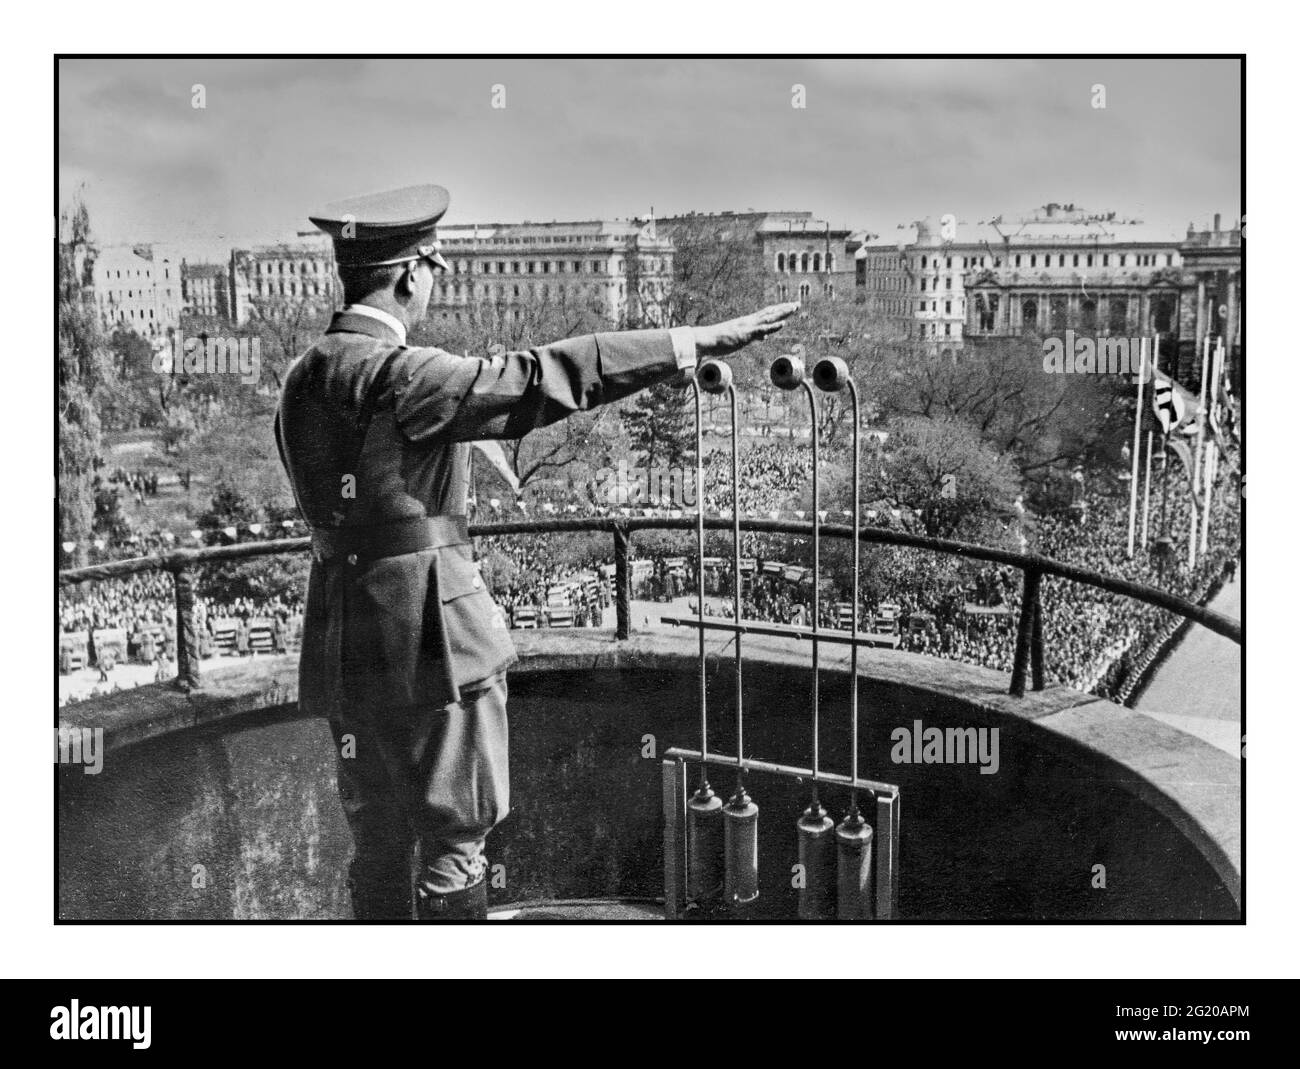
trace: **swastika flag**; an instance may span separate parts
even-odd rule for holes
[[[1160,423],[1163,433],[1168,434],[1175,429],[1186,433],[1194,433],[1199,413],[1199,404],[1195,396],[1167,375],[1157,371],[1154,376],[1152,384],[1151,403],[1152,411]]]

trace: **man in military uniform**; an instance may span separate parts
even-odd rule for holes
[[[320,340],[293,364],[286,378],[276,420],[277,443],[300,509],[312,532],[313,551],[300,666],[300,703],[305,712],[328,717],[338,750],[340,793],[355,841],[349,881],[355,915],[361,919],[410,920],[413,912],[419,920],[479,919],[486,915],[485,837],[509,811],[505,672],[516,658],[506,625],[474,564],[466,520],[469,442],[511,438],[692,371],[699,358],[724,355],[776,332],[798,305],[780,305],[718,326],[594,334],[484,360],[406,344],[408,331],[424,318],[438,269],[446,272],[434,229],[450,200],[442,187],[419,186],[330,204],[310,219],[332,237],[345,304]]]

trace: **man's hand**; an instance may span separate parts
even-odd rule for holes
[[[799,309],[797,301],[769,306],[753,314],[714,325],[694,328],[697,355],[701,360],[731,354],[754,341],[765,339],[781,330],[785,321]]]

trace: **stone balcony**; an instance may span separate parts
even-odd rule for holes
[[[888,650],[860,651],[861,775],[897,783],[902,791],[899,917],[905,920],[1238,920],[1241,915],[1241,763],[1223,752],[1132,710],[1060,686],[1009,696],[1006,676],[977,667]],[[258,657],[204,675],[202,689],[187,695],[169,685],[147,686],[61,709],[63,727],[104,729],[105,762],[99,775],[64,764],[58,774],[59,917],[66,920],[337,919],[350,917],[344,878],[351,840],[335,792],[333,747],[326,724],[298,714],[295,657]],[[494,911],[554,902],[554,917],[653,918],[664,892],[661,753],[699,745],[697,637],[685,630],[617,638],[609,631],[514,632],[522,660],[510,678],[513,812],[488,842],[500,884],[490,892]],[[747,636],[745,640],[745,756],[808,765],[810,668],[807,643]],[[750,917],[793,919],[796,899],[789,874],[797,858],[794,824],[807,799],[804,786],[753,774],[748,787],[760,807],[760,898]],[[894,763],[893,730],[923,726],[999,729],[998,773],[981,774],[976,764]],[[848,772],[847,649],[835,645],[822,650],[822,766]],[[733,646],[709,632],[710,748],[734,752]],[[844,795],[826,788],[822,798],[835,819],[844,813]],[[711,776],[721,793],[730,792],[731,775]]]

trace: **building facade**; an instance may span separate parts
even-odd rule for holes
[[[187,317],[217,323],[228,322],[231,317],[230,292],[230,273],[228,264],[204,263],[192,263],[183,260],[181,264],[182,310]]]
[[[298,241],[232,250],[229,269],[230,320],[237,326],[245,326],[260,315],[278,315],[286,305],[306,305],[314,312],[326,313],[334,309],[336,286],[332,243],[325,234],[302,234]]]
[[[764,279],[765,296],[767,300],[809,302],[852,297],[855,277],[854,256],[860,244],[860,235],[846,228],[834,228],[828,221],[815,218],[811,211],[726,211],[717,213],[694,213],[662,219],[661,227],[670,234],[691,227],[709,227],[724,239],[735,238],[750,247]]]
[[[855,278],[854,269],[856,246],[848,229],[835,229],[826,221],[813,218],[811,212],[775,212],[766,214],[756,228],[756,238],[765,267],[772,275],[772,297],[780,301],[795,300],[805,303],[851,297]]]
[[[862,297],[897,339],[919,340],[934,350],[955,350],[982,339],[1011,336],[1044,336],[1072,330],[1100,337],[1162,335],[1162,351],[1172,359],[1192,349],[1203,335],[1195,326],[1199,306],[1204,330],[1214,332],[1210,295],[1222,291],[1235,310],[1240,300],[1239,269],[1231,268],[1231,236],[1220,231],[1179,234],[1111,214],[1093,215],[1071,205],[1049,204],[1012,223],[998,219],[972,226],[950,219],[925,219],[890,239],[872,239],[859,250],[857,284]],[[1198,277],[1204,292],[1197,299]]]
[[[461,321],[486,303],[507,318],[520,319],[526,306],[553,305],[588,313],[612,325],[636,324],[653,325],[664,321],[665,306],[672,287],[673,242],[650,220],[601,220],[540,223],[488,223],[438,227],[442,253],[452,270],[436,279],[428,313],[431,320]]]
[[[102,327],[107,331],[126,329],[151,340],[164,338],[179,325],[182,305],[182,285],[180,261],[159,247],[148,245],[108,246],[87,251],[93,258],[92,278],[95,300]]]
[[[1228,373],[1234,382],[1239,382],[1240,362],[1243,353],[1244,291],[1244,257],[1243,232],[1241,223],[1223,229],[1221,216],[1216,214],[1211,228],[1197,230],[1190,222],[1181,248],[1184,280],[1182,311],[1182,337],[1194,339],[1190,362],[1193,367],[1203,352],[1202,345],[1207,336],[1224,338],[1228,356]]]

